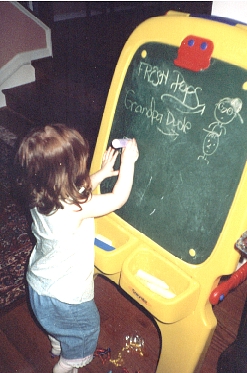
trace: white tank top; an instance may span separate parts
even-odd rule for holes
[[[79,219],[79,214],[75,210],[75,206],[64,204],[64,209],[57,210],[54,214],[47,216],[39,213],[35,207],[31,212],[33,218],[32,231],[35,236],[37,241],[30,258],[27,274],[27,281],[38,294],[53,297],[64,303],[73,304],[77,304],[94,299],[94,283],[93,279],[94,265],[94,218],[84,219],[80,224]]]

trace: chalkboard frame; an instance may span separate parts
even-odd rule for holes
[[[223,227],[242,173],[247,156],[247,151],[243,152],[246,139],[244,137],[246,132],[241,114],[243,103],[238,97],[228,98],[229,94],[238,94],[240,85],[236,77],[242,73],[245,77],[245,70],[213,59],[208,70],[196,73],[175,66],[174,62],[179,49],[160,43],[146,43],[137,50],[128,68],[118,101],[109,138],[109,146],[114,138],[135,137],[139,143],[141,157],[136,166],[136,176],[131,196],[125,206],[116,213],[139,231],[145,234],[174,255],[190,263],[198,264],[206,260],[213,250]],[[101,193],[110,192],[116,180],[108,179],[101,187]],[[213,86],[215,74],[222,84]],[[227,171],[231,172],[231,178],[224,178]],[[223,85],[224,75],[228,78],[226,86]],[[232,114],[222,117],[224,111]],[[241,131],[233,134],[232,128]],[[237,87],[234,92],[233,85],[234,81]],[[244,80],[241,74],[240,83]],[[232,84],[229,90],[229,79]],[[225,144],[225,151],[221,151]],[[224,90],[228,88],[227,95]],[[170,150],[163,151],[165,147]],[[230,123],[235,123],[230,128]],[[245,97],[245,108],[247,102]]]
[[[126,43],[121,55],[113,78],[104,113],[92,166],[92,171],[96,170],[99,166],[101,157],[109,141],[111,127],[121,87],[123,82],[130,62],[135,52],[143,43],[150,42],[159,42],[178,47],[183,39],[192,29],[196,35],[202,35],[212,40],[220,39],[220,44],[215,43],[215,47],[212,57],[239,66],[246,68],[246,51],[239,44],[235,42],[235,38],[245,39],[246,35],[246,31],[236,27],[230,30],[228,25],[220,25],[220,32],[218,22],[212,22],[207,20],[189,19],[186,17],[170,17],[163,18],[149,19],[137,28]],[[234,264],[238,259],[238,254],[232,250],[235,238],[242,230],[245,225],[245,221],[238,216],[234,216],[234,220],[238,222],[238,227],[234,226],[230,234],[224,235],[224,240],[220,236],[217,244],[218,249],[223,241],[229,256],[229,260],[223,271],[230,271],[234,268]],[[174,28],[178,23],[179,19],[179,26],[174,33]],[[221,273],[220,266],[217,271]],[[219,32],[219,38],[215,37]],[[243,185],[238,186],[242,190]],[[166,32],[161,32],[164,28]],[[232,51],[237,53],[228,53]],[[100,190],[95,191],[100,193]],[[233,204],[235,207],[235,200]],[[242,207],[238,205],[238,208]]]

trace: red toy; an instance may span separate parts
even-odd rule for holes
[[[210,65],[211,56],[214,48],[213,42],[210,40],[196,36],[190,35],[185,38],[182,42],[178,50],[178,57],[174,60],[174,64],[180,67],[188,69],[197,72],[208,68]]]

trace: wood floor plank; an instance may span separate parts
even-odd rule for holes
[[[51,372],[54,362],[49,353],[50,347],[49,341],[46,336],[37,325],[34,321],[25,302],[23,305],[20,305],[5,315],[0,318],[0,328],[2,333],[4,333],[13,350],[21,356],[23,360],[27,362],[32,369],[29,373]],[[14,357],[12,365],[14,365],[14,370],[9,373],[17,372],[19,373],[19,367],[18,360]]]
[[[34,373],[34,372],[33,368],[25,358],[15,347],[8,339],[3,331],[0,330],[0,362],[1,372],[4,373],[11,373],[15,372],[22,373],[20,372],[30,373]]]

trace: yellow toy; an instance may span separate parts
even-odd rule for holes
[[[119,212],[96,219],[95,273],[101,273],[116,283],[153,315],[161,332],[162,347],[156,373],[190,373],[199,371],[217,323],[209,299],[210,294],[217,285],[222,275],[231,274],[237,265],[240,256],[234,248],[235,243],[247,226],[247,169],[246,165],[247,149],[247,34],[245,25],[232,25],[170,11],[166,16],[148,19],[137,28],[126,42],[116,67],[105,108],[91,168],[92,173],[99,169],[104,151],[113,140],[128,137],[136,137],[140,152],[133,189],[129,201]],[[95,193],[103,193],[111,188],[111,180],[100,187]]]

